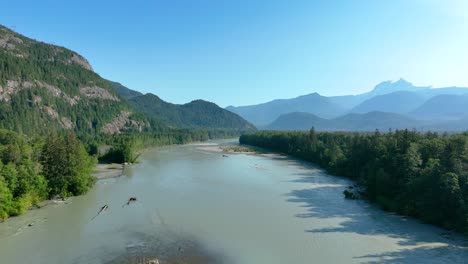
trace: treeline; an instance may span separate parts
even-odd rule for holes
[[[348,133],[340,132],[332,133],[326,132],[318,133],[313,129],[308,132],[258,132],[241,136],[240,143],[261,147],[289,154],[318,164],[332,174],[348,177],[360,183],[366,190],[367,198],[379,204],[383,209],[418,218],[429,223],[467,233],[468,229],[468,133],[449,135],[441,135],[429,132],[424,134],[406,130],[384,133]]]
[[[91,176],[91,172],[96,162],[96,158],[88,155],[82,143],[71,133],[62,134],[52,133],[46,138],[29,138],[7,130],[0,130],[0,220],[23,213],[28,208],[37,204],[44,199],[56,197],[64,198],[85,193],[95,181]]]
[[[206,130],[184,129],[162,129],[162,131],[137,133],[122,134],[111,137],[107,137],[100,141],[99,142],[99,137],[94,137],[89,145],[89,153],[98,155],[100,161],[104,162],[125,163],[131,163],[135,162],[141,152],[146,149],[160,146],[180,144],[185,144],[195,142],[205,141],[210,139],[229,138],[235,137],[240,135],[242,131],[234,129],[212,129]],[[107,146],[109,149],[99,150],[103,146]]]

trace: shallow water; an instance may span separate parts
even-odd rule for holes
[[[212,153],[198,150],[196,144],[158,149],[145,153],[141,158],[141,163],[126,169],[126,176],[98,181],[95,187],[87,195],[70,199],[68,204],[51,205],[8,220],[0,226],[0,263],[112,263],[127,255],[144,254],[161,256],[175,254],[188,254],[192,250],[200,250],[218,256],[216,262],[235,263],[407,263],[466,263],[468,256],[467,242],[460,236],[417,221],[386,213],[363,201],[344,200],[342,192],[351,183],[343,178],[330,176],[315,166],[290,158],[274,156],[230,155],[226,158],[219,153]],[[129,206],[121,207],[130,196],[136,196],[139,201]],[[109,204],[109,210],[91,220],[103,204]]]

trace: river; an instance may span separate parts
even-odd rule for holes
[[[130,256],[145,254],[168,260],[172,255],[209,255],[212,262],[240,264],[305,263],[468,263],[468,244],[463,237],[433,226],[382,211],[365,201],[345,200],[342,191],[351,184],[348,180],[328,175],[318,167],[292,158],[273,155],[229,155],[224,158],[221,154],[201,150],[195,145],[166,147],[146,152],[140,159],[140,163],[126,168],[124,176],[98,181],[95,187],[86,195],[69,199],[66,203],[50,205],[38,210],[33,210],[0,224],[0,263],[45,263],[49,264],[80,263],[130,263]],[[109,210],[92,219],[103,204],[109,204]],[[136,203],[123,206],[131,195],[138,198]]]

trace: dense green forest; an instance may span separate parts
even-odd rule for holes
[[[37,205],[40,201],[57,196],[64,198],[70,196],[83,194],[91,187],[95,180],[89,175],[96,162],[96,158],[88,155],[83,145],[73,133],[51,133],[47,138],[39,137],[29,138],[7,130],[0,130],[0,220],[10,216],[21,214],[32,205]]]
[[[384,133],[366,133],[324,132],[318,133],[313,129],[308,132],[281,132],[265,131],[242,135],[239,143],[261,147],[289,154],[318,164],[332,174],[348,177],[356,181],[366,189],[365,196],[387,210],[421,219],[426,222],[463,232],[468,232],[468,133],[448,135],[441,135],[429,132],[424,134],[406,130]]]

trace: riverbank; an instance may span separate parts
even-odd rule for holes
[[[124,167],[125,169],[126,164],[110,163],[99,163],[101,164],[97,164],[94,170],[91,175],[97,179],[99,180],[103,179],[114,178],[119,177],[123,175]]]
[[[95,167],[91,175],[98,180],[100,180],[112,178],[116,178],[122,176],[126,164],[110,163],[98,163]],[[42,201],[28,208],[28,210],[33,210],[42,208],[49,205],[64,205],[68,204],[68,198],[64,199],[57,198],[53,199],[50,199]]]
[[[468,234],[468,222],[466,218],[468,211],[466,198],[462,195],[468,192],[468,186],[466,182],[466,173],[463,169],[468,163],[462,157],[467,156],[468,138],[466,134],[444,135],[430,134],[421,134],[417,132],[405,130],[382,134],[377,131],[373,134],[344,132],[337,133],[325,132],[317,133],[313,129],[309,132],[290,132],[264,131],[240,136],[240,143],[264,148],[283,153],[311,162],[320,166],[330,174],[345,177],[362,184],[367,199],[377,204],[381,209],[407,216],[415,217],[427,223],[437,225],[448,230],[456,230],[461,233]],[[435,144],[440,151],[431,150]],[[353,195],[345,191],[350,199]]]
[[[280,159],[284,159],[288,158],[284,155],[277,153],[270,152],[264,149],[252,146],[235,144],[224,144],[210,143],[208,144],[203,144],[197,145],[195,149],[199,151],[222,154],[223,156],[228,157],[227,155],[249,155],[269,158]]]

